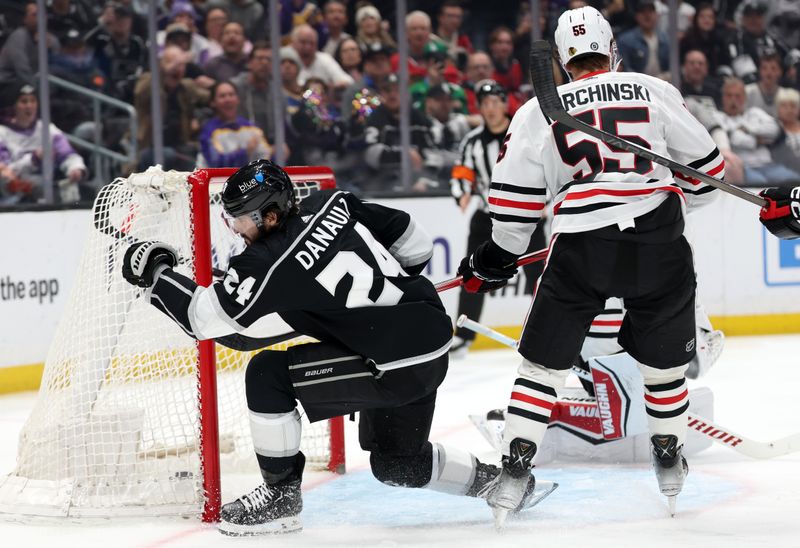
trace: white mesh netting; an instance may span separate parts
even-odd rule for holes
[[[201,511],[204,500],[197,385],[198,347],[176,324],[143,300],[142,290],[131,286],[121,276],[121,260],[129,243],[139,240],[160,240],[175,246],[182,260],[177,270],[193,278],[193,217],[187,173],[151,171],[115,181],[100,191],[93,210],[94,222],[80,262],[79,272],[47,358],[38,400],[19,438],[17,469],[0,481],[0,513],[79,517],[91,516],[193,514]],[[244,389],[244,371],[250,355],[216,346],[220,448],[222,471],[257,470],[250,436]],[[224,226],[217,194],[211,192],[210,213],[213,267],[224,271],[229,258],[244,244]],[[305,421],[301,448],[312,466],[327,467],[331,456],[328,422],[309,424]],[[298,183],[306,194],[317,183]]]

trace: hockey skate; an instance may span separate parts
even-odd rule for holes
[[[221,533],[231,536],[250,536],[268,534],[288,533],[302,530],[302,524],[299,517],[302,508],[301,480],[297,479],[273,485],[261,484],[251,492],[230,503],[223,505],[221,509],[219,529]]]
[[[682,454],[683,445],[677,447],[677,437],[673,435],[652,435],[651,440],[653,465],[661,493],[667,497],[671,516],[675,516],[677,495],[681,492],[688,470],[688,465]]]
[[[520,438],[515,438],[510,445],[510,456],[503,456],[502,463],[502,471],[478,493],[481,498],[485,498],[488,505],[492,508],[495,520],[495,526],[496,530],[502,530],[509,514],[517,512],[528,504],[530,497],[534,494],[536,483],[535,478],[531,472],[533,456],[536,452],[536,444]]]

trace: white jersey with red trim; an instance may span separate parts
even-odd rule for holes
[[[713,187],[674,173],[665,167],[612,146],[586,134],[545,118],[536,98],[526,103],[513,118],[493,172],[489,200],[494,242],[512,253],[523,254],[549,195],[553,202],[552,234],[583,232],[613,225],[634,226],[633,219],[656,208],[672,193],[679,195],[684,210],[708,203],[717,193]],[[600,71],[559,87],[558,91],[565,108],[578,119],[683,164],[720,178],[724,177],[724,160],[706,129],[689,113],[678,90],[668,83],[643,74]]]

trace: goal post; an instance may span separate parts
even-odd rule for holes
[[[121,263],[125,250],[134,241],[159,239],[175,247],[181,259],[175,269],[204,286],[212,284],[215,274],[226,270],[229,258],[242,250],[245,244],[224,225],[220,196],[222,185],[235,168],[200,169],[190,173],[152,169],[117,180],[100,190],[92,211],[93,226],[87,238],[76,279],[48,355],[37,402],[20,435],[15,471],[0,479],[0,515],[82,518],[128,516],[195,515],[212,522],[219,518],[222,471],[257,472],[245,398],[244,373],[252,352],[237,352],[209,341],[196,341],[142,298],[143,292],[121,279]],[[344,431],[342,417],[310,424],[303,418],[302,448],[309,467],[344,472]],[[317,190],[335,187],[333,173],[326,167],[287,167],[300,199]],[[305,341],[300,337],[269,348],[282,349]]]

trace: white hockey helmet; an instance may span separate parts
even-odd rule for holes
[[[598,10],[590,6],[565,11],[559,18],[555,35],[555,40],[562,66],[566,69],[567,63],[582,56],[589,54],[600,54],[609,57],[609,69],[616,70],[619,64],[619,60],[611,26]]]

